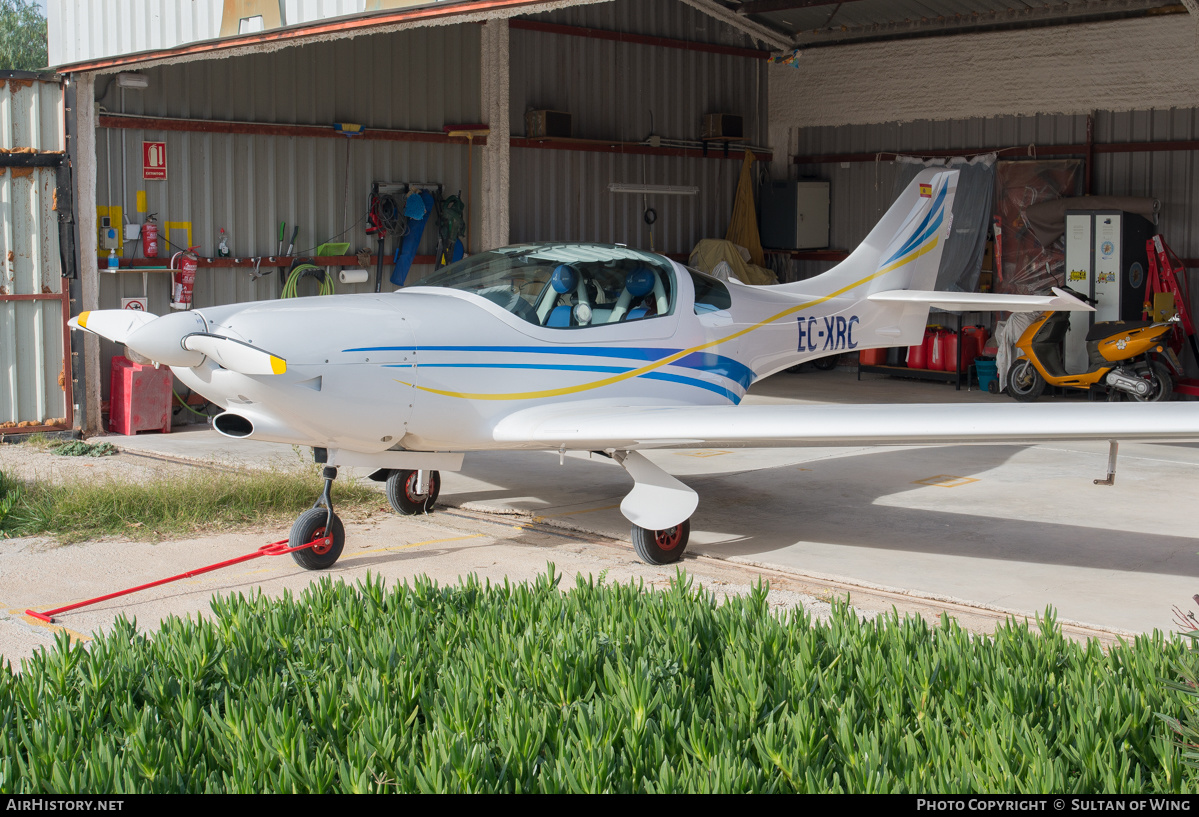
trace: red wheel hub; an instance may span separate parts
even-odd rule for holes
[[[665,551],[670,551],[677,547],[680,543],[682,538],[681,531],[681,526],[676,526],[669,529],[655,531],[655,542],[658,547]]]
[[[426,492],[422,494],[416,492],[417,475],[414,471],[405,482],[405,493],[407,498],[411,501],[415,503],[424,501],[431,493],[433,488],[432,475],[429,479],[426,488]]]
[[[321,555],[328,553],[332,546],[331,539],[325,537],[325,528],[322,527],[313,533],[313,539],[318,541],[312,546],[312,551]]]

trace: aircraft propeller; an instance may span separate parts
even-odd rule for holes
[[[200,366],[208,357],[224,368],[246,375],[272,375],[286,372],[286,361],[268,351],[236,339],[209,333],[203,317],[197,312],[179,312],[160,317],[151,313],[125,310],[100,310],[84,312],[69,321],[71,327],[80,328],[124,345],[143,357],[164,365],[189,368]]]

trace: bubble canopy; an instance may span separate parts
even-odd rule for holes
[[[449,288],[481,296],[528,322],[551,328],[568,329],[640,320],[670,314],[674,309],[677,291],[673,265],[661,256],[617,245],[548,243],[512,246],[477,254],[442,269],[421,282],[420,286]]]

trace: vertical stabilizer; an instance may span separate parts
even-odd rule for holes
[[[842,262],[822,275],[798,283],[781,285],[779,290],[798,293],[843,294],[860,298],[877,291],[903,289],[934,289],[945,240],[949,234],[953,202],[959,173],[954,170],[928,169],[919,173],[892,205],[862,243]]]

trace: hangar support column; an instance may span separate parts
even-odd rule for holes
[[[75,217],[78,232],[76,242],[80,283],[81,302],[73,305],[75,313],[99,309],[98,236],[96,208],[96,183],[97,177],[95,79],[95,74],[75,74],[70,79],[75,82],[75,139],[72,148]],[[83,371],[84,434],[92,434],[101,431],[100,344],[97,336],[87,332],[77,332],[73,341],[82,345]]]
[[[473,216],[479,220],[480,239],[475,251],[492,249],[509,244],[510,170],[510,102],[509,27],[507,19],[492,19],[483,24],[481,42],[481,118],[491,129],[482,153],[481,206]]]

